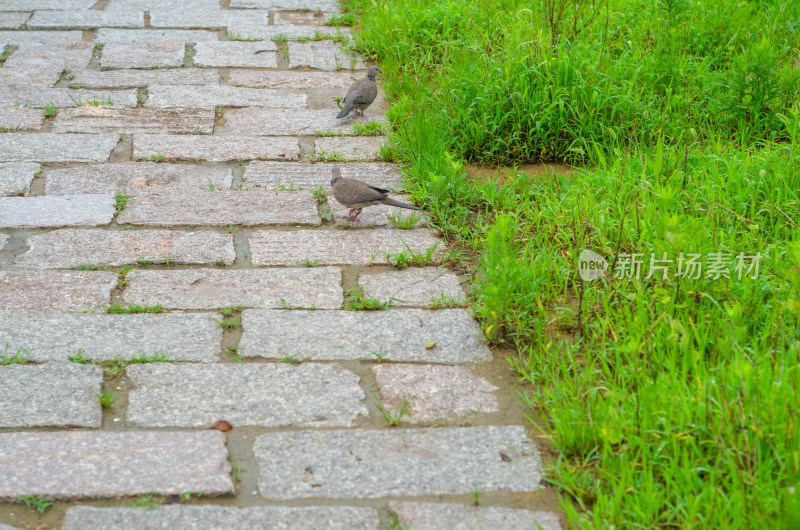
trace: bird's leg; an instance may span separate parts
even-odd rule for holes
[[[351,209],[350,213],[350,217],[348,219],[351,221],[355,221],[358,219],[358,215],[362,212],[362,208],[357,208],[359,209]]]

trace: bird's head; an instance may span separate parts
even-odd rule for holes
[[[332,185],[341,178],[341,171],[339,167],[333,167],[331,170],[331,185]]]
[[[375,77],[377,73],[382,73],[382,71],[377,65],[373,65],[368,68],[367,77],[373,81],[375,81]]]

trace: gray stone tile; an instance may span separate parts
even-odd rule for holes
[[[189,264],[214,265],[220,257],[230,264],[234,263],[235,257],[232,234],[207,231],[188,232],[167,230],[113,231],[106,230],[64,229],[32,235],[28,238],[29,250],[15,260],[15,264],[21,268],[68,268],[83,264],[102,264],[117,266],[145,261],[157,263]]]
[[[220,10],[219,0],[114,0],[105,9],[120,9],[150,11],[157,9],[185,10],[184,14],[189,11],[196,10],[204,10],[213,9]]]
[[[467,420],[473,420],[480,413],[490,413],[499,411],[498,399],[492,394],[497,388],[485,379],[474,375],[468,368],[458,366],[397,364],[381,364],[372,367],[380,393],[380,398],[385,408],[396,416],[401,409],[405,400],[408,405],[408,414],[402,420],[411,423],[445,423],[460,424]]]
[[[101,384],[103,380],[103,372],[100,367],[61,362],[50,362],[40,365],[26,365],[14,364],[0,367],[0,408],[3,412],[0,416],[0,428],[63,427],[79,427],[100,428],[102,421],[102,413],[96,395],[101,392]]]
[[[335,154],[343,157],[347,160],[368,161],[381,159],[380,152],[381,145],[385,140],[380,137],[324,137],[315,140],[315,155],[320,156],[324,159]]]
[[[100,63],[102,69],[132,68],[173,67],[182,67],[184,63],[185,46],[183,42],[162,41],[158,42],[130,43],[126,42],[107,42],[103,48]]]
[[[219,166],[196,166],[190,165],[147,162],[126,162],[114,164],[98,164],[48,169],[45,173],[46,180],[45,191],[47,195],[114,193],[118,190],[123,190],[128,195],[136,195],[148,192],[180,192],[226,190],[231,187],[232,173],[230,168]]]
[[[367,508],[338,506],[334,507],[320,506],[299,507],[263,506],[245,508],[205,505],[167,505],[155,510],[139,508],[98,508],[86,506],[77,506],[68,508],[60,530],[101,530],[136,528],[146,528],[154,530],[217,528],[229,530],[250,530],[258,528],[275,530],[328,529],[378,530],[379,518],[375,509]]]
[[[234,19],[229,22],[228,27],[229,34],[240,36],[244,38],[257,38],[266,40],[270,40],[280,36],[286,37],[289,40],[297,40],[301,38],[313,39],[319,36],[327,36],[348,39],[352,36],[349,28],[322,27],[318,25],[268,25],[267,23],[252,19],[243,20],[239,19]]]
[[[17,10],[25,11],[58,9],[63,10],[69,9],[82,10],[89,10],[96,2],[96,0],[60,0],[56,2],[52,0],[0,0],[0,11],[8,11]]]
[[[136,107],[136,91],[132,90],[111,92],[105,91],[94,91],[78,89],[53,88],[37,85],[17,85],[15,86],[0,86],[0,106],[10,106],[23,105],[31,107],[40,108],[50,105],[54,105],[59,108],[65,108],[76,107],[88,102],[96,101],[105,104],[109,99],[116,106]]]
[[[94,41],[100,43],[115,42],[138,43],[146,43],[170,41],[176,42],[193,43],[205,41],[218,41],[220,36],[216,33],[211,31],[193,30],[169,30],[149,28],[147,29],[127,29],[99,28]]]
[[[264,161],[253,161],[247,165],[243,178],[246,189],[254,185],[270,189],[274,189],[279,186],[301,186],[305,189],[312,190],[321,185],[330,192],[331,167],[340,167],[343,175],[352,178],[356,178],[374,186],[398,190],[403,190],[403,179],[396,165],[382,162],[370,163],[353,162],[344,164],[336,163],[325,163],[307,164]]]
[[[150,25],[154,28],[186,28],[190,29],[197,28],[223,29],[227,27],[230,16],[230,11],[220,9],[218,4],[209,8],[191,9],[183,7],[179,9],[169,8],[159,5],[150,10]]]
[[[98,361],[107,361],[118,357],[126,359],[157,354],[168,356],[170,361],[180,361],[210,363],[218,362],[223,330],[213,319],[219,315],[206,313],[200,314],[110,314],[99,312],[95,313],[5,313],[0,321],[0,342],[14,351],[18,348],[24,348],[29,351],[29,360],[33,362],[66,361],[80,350],[83,357]],[[89,307],[76,301],[69,309],[80,311]],[[116,275],[108,271],[99,274],[113,276],[116,283]],[[108,307],[108,296],[101,304]]]
[[[120,139],[116,135],[101,135],[79,134],[64,135],[49,133],[8,133],[0,135],[0,162],[11,161],[56,162],[105,162]]]
[[[312,25],[323,26],[328,19],[336,13],[331,12],[312,11],[278,11],[273,14],[273,23],[278,26],[285,25],[298,25],[303,26]]]
[[[102,27],[135,28],[144,28],[144,12],[131,12],[115,10],[37,10],[26,24],[29,29],[92,29]]]
[[[465,494],[475,490],[523,492],[537,490],[541,472],[541,463],[535,448],[521,426],[483,426],[467,428],[308,431],[278,432],[262,435],[256,439],[253,449],[260,468],[259,491],[264,498],[280,500],[310,498],[374,498],[411,495]],[[503,460],[501,453],[506,454],[510,461]]]
[[[216,162],[239,160],[267,159],[274,160],[297,160],[299,156],[299,144],[296,138],[233,137],[189,135],[136,135],[133,140],[134,158],[148,160],[155,156],[162,156],[168,160],[182,160]],[[2,136],[0,136],[0,146],[2,146]]]
[[[181,68],[177,69],[135,70],[111,70],[107,71],[83,70],[75,72],[75,76],[70,82],[70,86],[84,86],[88,88],[142,88],[155,85],[206,85],[219,83],[219,74],[215,71],[196,68]]]
[[[64,109],[59,112],[52,127],[52,133],[108,133],[129,134],[144,133],[167,134],[189,134],[199,130],[201,134],[211,134],[214,127],[215,112],[213,108],[201,109],[162,109],[102,107],[85,106],[73,109]]]
[[[256,307],[260,308],[299,307],[323,309],[335,309],[342,305],[341,270],[331,267],[305,269],[272,269],[252,270],[232,269],[228,270],[202,269],[169,271],[159,270],[137,270],[127,274],[128,285],[123,293],[125,304],[153,305],[160,304],[166,309],[212,309],[240,305],[245,308]]]
[[[83,41],[83,35],[82,31],[0,31],[0,42],[20,46],[35,43],[50,45],[62,44],[67,42],[78,43]],[[0,11],[5,11],[2,6],[4,1],[19,4],[19,0],[0,0]],[[54,6],[53,0],[41,0],[49,6]],[[17,7],[9,10],[26,10],[21,7]]]
[[[5,65],[0,70],[0,85],[13,85],[17,86],[38,85],[45,87],[52,87],[60,78],[63,68],[61,65],[47,64],[49,65],[36,66],[24,65],[17,67],[10,67]]]
[[[282,135],[310,135],[331,134],[350,135],[354,134],[354,122],[364,124],[374,121],[387,122],[383,116],[368,116],[355,119],[349,116],[343,119],[337,120],[333,110],[300,110],[257,108],[244,108],[227,110],[224,114],[225,124],[218,129],[218,134],[228,134],[256,136],[261,135],[277,136]]]
[[[359,285],[363,287],[365,293],[382,301],[392,300],[395,306],[424,307],[430,305],[433,299],[442,302],[442,298],[462,306],[466,306],[466,296],[459,282],[458,276],[444,268],[423,267],[370,274],[362,274],[358,280]]]
[[[313,41],[309,42],[288,42],[289,60],[289,69],[306,67],[320,70],[333,71],[344,69],[349,70],[361,70],[367,68],[367,64],[360,58],[342,50],[339,44],[329,41]]]
[[[247,9],[261,9],[273,11],[302,11],[300,10],[338,12],[339,6],[337,0],[231,0],[230,7],[234,9],[242,8]]]
[[[98,226],[110,223],[114,215],[115,197],[110,194],[46,196],[26,197],[0,197],[0,227],[8,228],[86,226]]]
[[[126,421],[137,426],[156,427],[209,428],[218,420],[226,420],[234,426],[250,426],[283,427],[288,426],[319,427],[354,426],[359,418],[367,416],[367,407],[361,402],[366,396],[358,384],[359,376],[339,366],[306,363],[296,366],[284,363],[192,365],[152,364],[127,367],[126,373],[135,388],[130,392]]]
[[[117,276],[114,272],[98,271],[0,271],[0,312],[44,312],[77,311],[99,309],[110,305],[110,291],[117,286]]]
[[[287,355],[303,359],[308,357],[312,360],[353,360],[360,359],[375,360],[374,352],[385,351],[384,360],[400,362],[426,362],[446,364],[456,364],[491,360],[491,353],[481,339],[481,330],[468,311],[460,309],[432,311],[407,309],[378,311],[351,311],[247,310],[243,316],[243,335],[238,350],[243,357],[260,357],[270,359],[280,359]],[[435,344],[429,350],[430,342]]]
[[[410,249],[416,252],[423,252],[439,243],[432,256],[432,264],[438,264],[445,249],[444,245],[430,230],[424,229],[411,230],[309,230],[288,232],[280,231],[262,231],[253,233],[249,238],[249,243],[252,262],[254,266],[302,265],[306,259],[325,265],[347,264],[352,265],[387,264],[387,252],[394,256],[402,252],[408,254]]]
[[[0,12],[0,28],[9,29],[17,29],[26,23],[31,14],[30,12]]]
[[[6,234],[2,233],[0,233],[0,251],[4,247],[6,242],[10,239],[10,236]]]
[[[335,224],[342,227],[354,228],[393,227],[390,217],[394,219],[410,220],[412,218],[417,221],[413,228],[420,228],[428,225],[428,219],[424,212],[385,205],[377,205],[364,208],[356,221],[348,221],[350,209],[337,202],[334,198],[330,197],[327,204]],[[402,202],[414,204],[406,195],[391,194],[391,198]]]
[[[239,191],[199,192],[176,195],[172,193],[149,193],[137,195],[129,200],[117,219],[120,224],[145,225],[213,225],[217,226],[234,225],[250,226],[259,225],[321,225],[321,220],[317,211],[317,201],[310,192],[271,192],[259,191]]]
[[[252,70],[230,70],[229,75],[229,81],[231,85],[258,88],[274,88],[303,89],[333,88],[348,89],[359,77],[363,77],[363,74],[359,75],[354,73],[341,73],[305,71],[274,71]]]
[[[291,93],[284,90],[274,90],[215,85],[202,87],[192,86],[154,86],[148,91],[149,97],[145,105],[149,107],[169,108],[174,107],[201,107],[205,106],[250,107],[264,107],[304,109],[306,105],[306,96],[302,93]]]
[[[198,42],[195,46],[196,53],[194,57],[194,65],[201,67],[244,67],[277,68],[277,45],[271,41],[254,42],[222,41]]]
[[[488,529],[519,530],[558,530],[562,529],[557,513],[500,507],[473,506],[449,503],[431,503],[396,501],[390,501],[389,510],[395,514],[402,527],[412,527],[416,530],[437,530],[444,528],[456,530],[479,530]]]
[[[36,173],[41,167],[39,164],[31,162],[20,162],[16,163],[0,163],[0,196],[28,195],[30,189],[30,185]]]
[[[37,130],[41,129],[44,118],[44,110],[25,107],[19,107],[0,107],[0,129],[19,130]]]
[[[209,496],[232,493],[234,488],[230,475],[230,468],[224,433],[210,430],[197,432],[151,432],[137,431],[115,432],[72,431],[62,432],[22,432],[0,433],[0,454],[4,455],[4,480],[0,482],[0,500],[11,501],[27,494],[66,499],[131,496],[152,493],[168,495],[190,492]]]
[[[13,67],[34,67],[55,66],[72,69],[85,68],[91,59],[93,44],[89,42],[80,42],[46,43],[29,42],[18,45],[19,47],[6,62],[4,66]]]

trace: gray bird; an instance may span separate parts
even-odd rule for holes
[[[415,210],[421,210],[417,206],[397,201],[387,197],[389,190],[374,187],[355,179],[341,177],[341,168],[333,167],[331,183],[334,198],[344,206],[351,209],[347,219],[354,222],[364,207],[382,204]]]
[[[369,67],[366,77],[353,84],[348,91],[344,99],[344,105],[341,111],[337,114],[336,118],[342,118],[346,116],[354,110],[356,115],[364,115],[363,111],[373,103],[377,96],[376,73],[383,73],[378,66],[374,65]]]

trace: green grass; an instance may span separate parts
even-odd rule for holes
[[[348,298],[345,303],[345,309],[353,311],[358,310],[383,310],[393,305],[393,301],[391,299],[385,302],[381,302],[381,301],[364,292],[363,287],[358,287],[352,288],[346,288],[346,295]]]
[[[571,527],[790,528],[800,526],[800,431],[800,149],[800,70],[791,67],[798,54],[800,3],[783,1],[745,2],[667,0],[651,3],[615,0],[600,4],[545,0],[533,6],[509,0],[491,0],[477,4],[445,1],[377,0],[375,5],[351,1],[360,16],[355,45],[384,69],[383,88],[394,103],[387,113],[393,127],[386,149],[407,174],[407,190],[453,247],[469,251],[474,276],[473,309],[489,342],[516,348],[510,360],[536,424],[551,441],[558,457],[547,462],[547,480],[557,486]],[[503,180],[470,178],[467,164],[518,165],[541,160],[565,161],[578,166],[571,176],[518,172]],[[585,248],[599,253],[610,265],[606,277],[585,283],[579,276],[579,256]],[[699,253],[706,267],[698,277],[675,277],[680,258]],[[759,274],[737,274],[737,255],[761,254]],[[648,274],[651,257],[671,259],[668,278]],[[632,254],[640,254],[642,275],[620,275]],[[729,259],[726,278],[708,269],[720,252]],[[392,263],[411,264],[410,255]]]
[[[117,398],[117,392],[108,390],[103,384],[102,393],[96,393],[95,395],[102,408],[109,408],[116,402]]]
[[[6,341],[2,356],[0,354],[0,366],[5,366],[13,364],[25,364],[30,354],[29,350],[18,346],[13,353],[9,352],[10,346]]]
[[[97,361],[83,355],[83,350],[79,349],[75,354],[69,357],[69,361],[80,364],[90,364],[99,366],[103,368],[105,374],[109,377],[115,377],[119,375],[124,371],[126,367],[132,364],[139,364],[159,362],[173,362],[170,355],[164,355],[157,352],[150,355],[142,354],[128,358],[117,356],[112,359],[105,361]],[[115,402],[116,399],[114,391],[108,395],[104,389],[103,394],[97,394],[98,401],[102,404],[105,402],[110,404],[102,406],[109,406]]]
[[[55,504],[55,500],[51,498],[34,495],[28,495],[26,496],[19,497],[19,500],[25,503],[28,509],[38,512],[40,515],[43,514],[51,507]]]
[[[119,314],[153,313],[159,313],[163,312],[163,308],[161,305],[147,306],[132,304],[126,307],[119,304],[115,304],[106,308],[106,312],[110,313]]]
[[[125,190],[121,191],[117,190],[115,197],[115,215],[119,214],[123,210],[127,203],[128,199],[133,197],[126,194]]]

